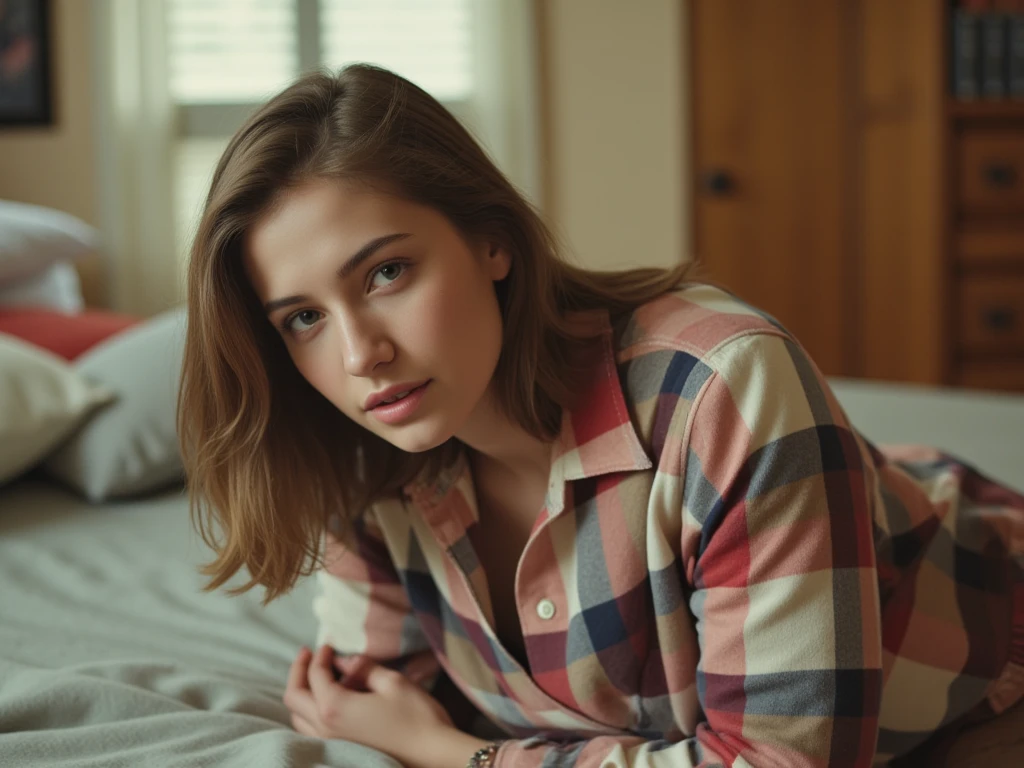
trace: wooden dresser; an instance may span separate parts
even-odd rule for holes
[[[1024,101],[956,101],[949,92],[949,0],[689,0],[687,34],[692,125],[693,252],[710,276],[773,314],[797,336],[826,374],[1024,392]]]
[[[949,102],[948,109],[951,149],[949,221],[952,250],[951,298],[955,313],[955,348],[952,352],[951,375],[953,383],[982,388],[1005,388],[1024,391],[1024,104]]]

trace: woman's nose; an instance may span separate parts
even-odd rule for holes
[[[390,362],[394,356],[394,348],[383,329],[373,323],[349,318],[341,324],[341,344],[344,366],[347,373],[354,376],[369,376],[379,364]]]

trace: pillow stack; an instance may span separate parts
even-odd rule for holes
[[[116,331],[71,359],[61,357],[58,349],[41,346],[38,331],[34,343],[6,332],[0,312],[0,444],[6,449],[0,455],[0,485],[33,466],[95,502],[156,491],[181,480],[184,472],[176,434],[176,402],[184,343],[185,311],[180,307],[124,327],[109,323]],[[57,337],[57,348],[67,343]],[[24,436],[31,433],[35,439],[27,441]]]
[[[181,481],[183,470],[176,434],[175,412],[184,341],[185,313],[180,307],[148,319],[84,307],[73,262],[96,248],[97,238],[91,227],[64,213],[34,206],[0,201],[0,486],[34,468],[94,501],[148,493]]]
[[[39,306],[70,313],[82,311],[83,303],[78,276],[73,263],[97,251],[99,244],[98,232],[81,220],[67,213],[44,207],[0,199],[0,306]]]

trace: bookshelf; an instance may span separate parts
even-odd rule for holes
[[[980,388],[1024,391],[1024,0],[955,0],[945,3],[947,35],[945,58],[948,86],[943,121],[947,187],[944,223],[946,248],[948,305],[953,322],[947,370],[950,383]]]

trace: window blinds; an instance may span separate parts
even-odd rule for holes
[[[460,101],[469,98],[471,90],[470,35],[469,0],[320,0],[321,40],[324,61],[334,69],[354,61],[366,61],[381,65],[416,83],[441,101]]]
[[[294,79],[307,66],[325,65],[333,70],[357,60],[382,65],[412,80],[443,102],[467,100],[472,90],[471,39],[471,0],[167,0],[167,24],[171,95],[178,104],[253,103],[262,101]]]
[[[169,0],[167,21],[170,88],[173,100],[182,104],[223,103],[242,103],[260,101],[286,85],[298,72],[298,44],[295,0]]]

